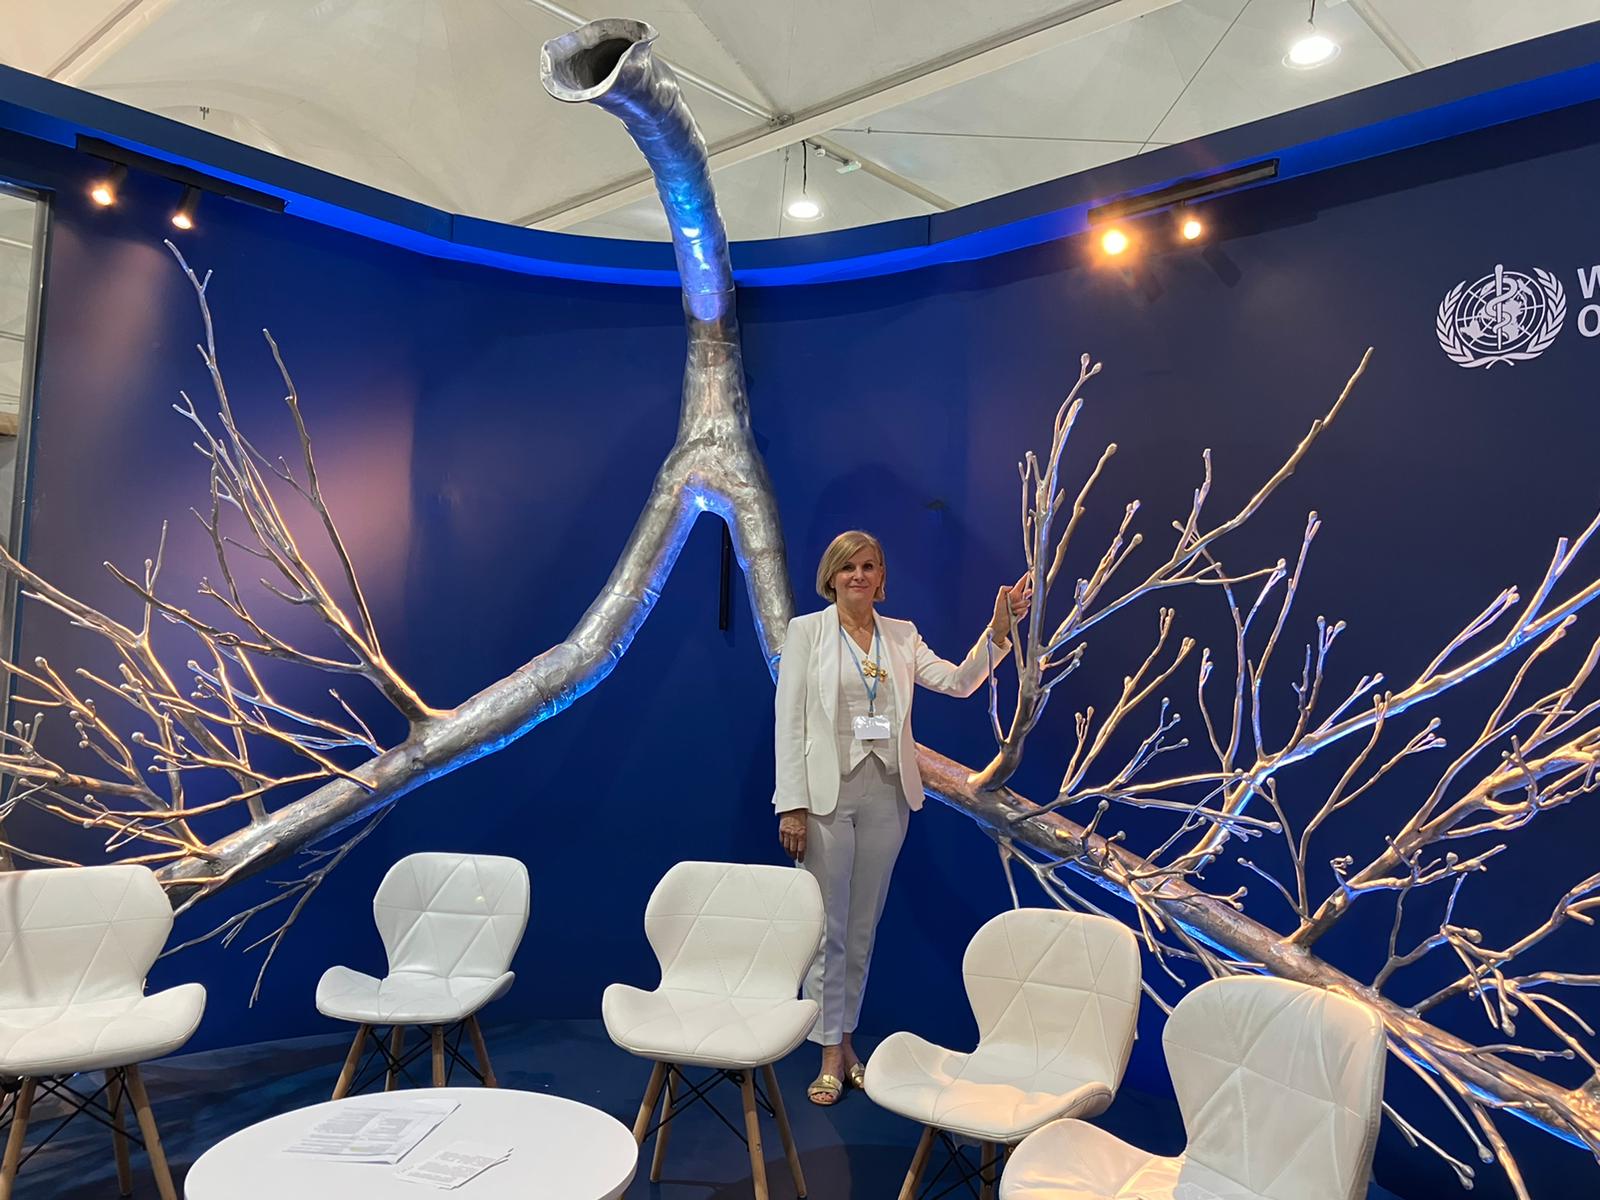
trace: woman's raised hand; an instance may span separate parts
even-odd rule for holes
[[[784,812],[779,815],[779,840],[788,856],[797,861],[803,861],[805,853],[807,836],[807,810],[801,809]]]
[[[1026,571],[1013,585],[1000,587],[997,595],[990,629],[997,640],[1007,637],[1016,621],[1021,620],[1029,611],[1033,594],[1033,575]]]

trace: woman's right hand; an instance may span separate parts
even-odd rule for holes
[[[786,853],[795,861],[803,861],[806,847],[808,812],[803,809],[784,812],[779,815],[779,839]]]

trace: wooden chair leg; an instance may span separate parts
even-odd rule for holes
[[[390,1060],[390,1065],[386,1073],[385,1092],[391,1092],[396,1089],[398,1073],[397,1064],[404,1046],[405,1034],[405,1026],[396,1023],[391,1029],[389,1050]]]
[[[769,1064],[763,1068],[765,1081],[796,1190],[796,1195],[802,1200],[807,1196],[807,1190],[799,1157],[773,1066]]]
[[[759,1113],[755,1100],[754,1081],[754,1072],[748,1070],[742,1073],[741,1085],[747,1140],[751,1163],[755,1200],[770,1200],[765,1171],[765,1158],[761,1140]]]
[[[655,1062],[641,1106],[633,1128],[633,1135],[636,1142],[642,1146],[645,1134],[649,1127],[651,1114],[660,1096],[668,1067],[667,1063]]]
[[[670,1121],[676,1106],[677,1084],[677,1075],[669,1066],[666,1078],[666,1084],[661,1104],[661,1124],[657,1131],[649,1178],[652,1183],[659,1182],[671,1129]]]
[[[133,1187],[128,1141],[125,1131],[123,1108],[124,1087],[121,1072],[115,1069],[105,1072],[108,1090],[108,1104],[112,1122],[114,1151],[120,1195],[124,1197],[131,1196]]]
[[[0,1200],[11,1200],[13,1186],[20,1163],[37,1082],[29,1077],[22,1081],[12,1116],[10,1132],[0,1164]]]
[[[996,1147],[993,1142],[983,1142],[981,1155],[983,1188],[982,1193],[983,1200],[994,1200],[998,1175]]]
[[[367,1037],[371,1029],[371,1025],[361,1024],[358,1029],[337,1081],[331,1099],[338,1100],[348,1095],[356,1074]]]
[[[146,1148],[161,1200],[177,1200],[176,1192],[138,1065],[129,1065],[125,1070],[128,1091],[133,1101],[136,1116],[146,1144]]]
[[[472,1040],[486,1087],[497,1088],[498,1082],[491,1065],[482,1031],[475,1014],[467,1019],[467,1028]]]
[[[445,1049],[444,1030],[443,1026],[436,1025],[431,1027],[432,1059],[432,1082],[434,1087],[444,1087],[446,1083]]]
[[[925,1125],[899,1195],[899,1200],[913,1200],[922,1175],[928,1162],[936,1135],[936,1128]]]

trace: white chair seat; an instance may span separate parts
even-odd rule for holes
[[[344,967],[327,969],[319,981],[316,993],[316,1006],[321,1015],[368,1025],[405,1025],[447,1024],[462,1020],[505,993],[514,981],[514,972],[507,971],[495,977],[443,976],[430,973],[397,971],[381,979]]]
[[[197,1028],[206,1002],[203,985],[185,984],[150,996],[126,995],[95,1001],[74,1002],[68,1007],[7,1008],[0,1015],[0,1076],[21,1077],[48,1076],[120,1067],[162,1057],[185,1044]]]
[[[812,1000],[755,998],[666,987],[648,991],[624,984],[612,984],[603,993],[602,1015],[611,1040],[631,1053],[657,1061],[735,1069],[762,1066],[785,1057],[800,1045],[818,1018],[818,1005]]]
[[[1056,1069],[1039,1069],[1031,1055],[1024,1059],[995,1047],[982,1047],[970,1054],[945,1049],[906,1031],[889,1036],[872,1054],[866,1077],[866,1092],[876,1104],[914,1121],[987,1142],[1014,1142],[1060,1117],[1089,1117],[1106,1110],[1114,1094],[1113,1086],[1104,1080],[1076,1077]]]
[[[1176,1200],[1175,1191],[1184,1159],[1156,1156],[1132,1146],[1094,1126],[1072,1120],[1064,1120],[1037,1131],[1011,1153],[1000,1187],[1000,1200]]]
[[[1067,1120],[1040,1129],[1014,1151],[1004,1171],[1000,1200],[1350,1200],[1366,1194],[1381,1107],[1386,1048],[1384,1028],[1373,1009],[1350,998],[1288,980],[1234,976],[1202,984],[1175,1006],[1163,1034],[1164,1049],[1189,1141],[1182,1157],[1156,1157],[1082,1122]]]

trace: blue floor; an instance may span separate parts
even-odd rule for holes
[[[327,1100],[349,1039],[334,1035],[177,1057],[146,1068],[145,1079],[180,1193],[186,1168],[208,1147],[241,1128],[281,1112]],[[808,1046],[777,1069],[813,1200],[893,1200],[920,1132],[910,1123],[880,1109],[857,1092],[829,1110],[808,1104],[803,1090],[815,1070],[814,1049]],[[648,1066],[613,1047],[597,1021],[486,1025],[487,1042],[502,1086],[554,1093],[597,1106],[631,1126],[648,1076]],[[699,1108],[676,1123],[661,1184],[647,1183],[648,1149],[627,1200],[747,1200],[752,1194],[745,1148],[710,1114]],[[118,1194],[109,1135],[100,1125],[81,1118],[28,1162],[19,1178],[14,1200],[113,1200]],[[1174,1103],[1124,1090],[1098,1124],[1151,1150],[1171,1153],[1181,1148],[1182,1134]],[[788,1200],[794,1194],[778,1138],[770,1130],[766,1142],[772,1200]],[[155,1189],[142,1155],[134,1154],[135,1197],[155,1197]],[[738,1117],[738,1092],[725,1087],[719,1102],[725,1114]],[[45,1112],[35,1113],[34,1134],[50,1128]],[[1394,1200],[1375,1186],[1368,1200]]]

